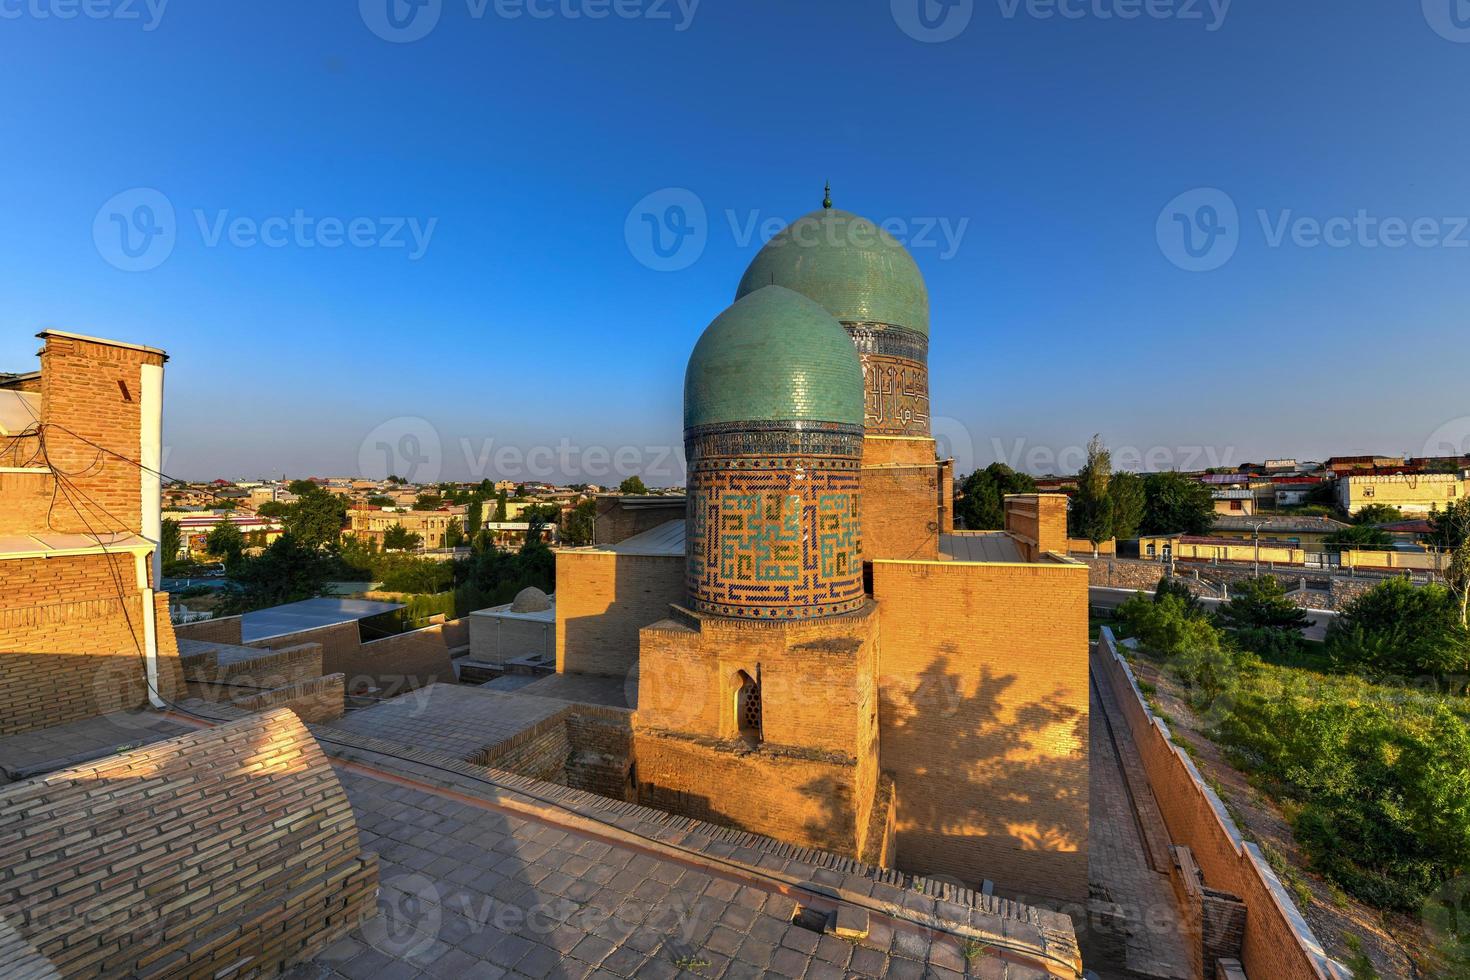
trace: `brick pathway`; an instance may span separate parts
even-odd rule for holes
[[[1127,765],[1141,766],[1130,741],[1118,735],[1127,733],[1121,717],[1110,717],[1111,692],[1100,691],[1094,679],[1090,707],[1091,743],[1090,792],[1091,819],[1089,874],[1095,886],[1106,890],[1108,900],[1122,906],[1128,919],[1127,973],[1102,975],[1190,978],[1191,962],[1180,923],[1181,914],[1169,876],[1151,865],[1167,860],[1168,835],[1151,795],[1145,796],[1136,807],[1124,772]],[[1163,850],[1163,857],[1150,858],[1150,848]],[[1146,781],[1140,793],[1148,793]]]
[[[478,752],[495,745],[568,708],[565,702],[448,684],[435,684],[364,710],[353,712],[331,723],[330,727],[407,746],[437,752],[458,759],[469,759]]]

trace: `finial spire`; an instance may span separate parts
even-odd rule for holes
[[[831,198],[831,194],[830,179],[826,183],[823,204],[823,209],[832,209],[833,205]]]

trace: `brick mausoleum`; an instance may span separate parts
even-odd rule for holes
[[[629,793],[647,805],[979,888],[986,881],[1009,893],[1084,901],[1088,893],[1088,698],[1087,567],[1066,558],[1066,499],[1045,494],[1009,498],[1006,532],[954,531],[952,461],[938,459],[929,424],[927,290],[911,255],[876,225],[827,203],[770,240],[743,275],[734,305],[718,316],[696,343],[685,380],[688,509],[682,521],[643,528],[628,519],[599,521],[599,546],[558,555],[557,656],[560,673],[637,678]]]

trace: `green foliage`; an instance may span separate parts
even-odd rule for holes
[[[1330,549],[1338,551],[1364,548],[1376,549],[1389,547],[1392,543],[1391,535],[1381,529],[1364,524],[1358,524],[1326,536],[1324,542]]]
[[[239,559],[245,547],[244,537],[239,529],[232,521],[223,520],[212,528],[206,537],[206,548],[209,554],[224,560],[227,566],[231,565]]]
[[[1262,630],[1288,633],[1299,638],[1301,631],[1310,624],[1306,613],[1288,599],[1285,587],[1271,574],[1233,584],[1230,592],[1231,598],[1218,611],[1223,625],[1233,630]]]
[[[1344,964],[1348,969],[1352,980],[1381,980],[1380,975],[1365,952],[1362,941],[1358,936],[1350,934],[1345,938],[1351,954]]]
[[[628,477],[622,481],[619,487],[619,493],[627,495],[638,495],[647,494],[649,491],[639,476],[635,475]]]
[[[284,528],[301,546],[321,549],[337,543],[346,520],[347,504],[343,498],[319,488],[305,481],[294,481],[292,487],[304,483],[307,490],[299,495],[299,499],[288,507],[281,519]]]
[[[161,524],[159,551],[165,569],[178,564],[180,560],[180,552],[182,545],[182,537],[180,525],[176,519],[164,518]]]
[[[320,594],[334,567],[333,559],[314,547],[304,545],[288,532],[264,550],[259,556],[242,558],[231,569],[231,577],[240,587],[240,591],[223,593],[218,611],[219,615],[233,615],[252,610],[314,597]]]
[[[400,523],[396,523],[384,532],[383,546],[386,551],[402,551],[416,548],[421,542],[421,536],[408,530]]]
[[[1146,500],[1144,479],[1135,473],[1119,472],[1112,475],[1109,487],[1109,494],[1112,501],[1113,536],[1120,540],[1137,538],[1144,517]]]
[[[555,523],[560,519],[561,511],[558,505],[550,503],[533,504],[523,508],[517,518],[518,521],[542,526]]]
[[[436,510],[444,505],[444,499],[439,493],[421,493],[416,498],[413,507],[414,510],[423,510],[425,511]]]
[[[1470,670],[1470,633],[1460,621],[1460,604],[1450,590],[1438,585],[1418,587],[1402,579],[1390,579],[1351,602],[1329,629],[1326,649],[1339,669],[1361,672],[1370,676],[1430,676],[1440,679]]]
[[[1089,541],[1095,546],[1113,536],[1114,502],[1110,495],[1111,469],[1111,455],[1102,442],[1100,435],[1094,435],[1087,448],[1087,460],[1078,475],[1078,489],[1072,500],[1069,513],[1072,535]]]
[[[1399,509],[1390,505],[1376,503],[1365,506],[1352,518],[1355,525],[1369,525],[1393,523],[1403,521],[1405,517]]]
[[[444,546],[451,549],[458,547],[466,541],[463,528],[458,518],[452,518],[445,527]]]
[[[502,490],[497,494],[497,504],[494,519],[495,522],[503,523],[507,521],[507,509],[508,497],[506,491]]]
[[[1172,534],[1203,535],[1214,525],[1214,502],[1209,488],[1197,481],[1176,472],[1150,473],[1144,479],[1145,503],[1141,531],[1145,534]]]
[[[290,494],[298,496],[306,496],[318,492],[321,488],[316,484],[309,480],[298,479],[291,481],[288,485],[287,489]]]
[[[1431,518],[1435,543],[1447,550],[1453,551],[1470,540],[1470,497],[1447,504],[1444,510],[1436,512]]]
[[[1132,636],[1136,637],[1144,648],[1165,657],[1173,657],[1192,651],[1211,651],[1220,649],[1219,633],[1208,620],[1187,602],[1176,595],[1166,594],[1153,602],[1141,593],[1132,597],[1119,607],[1118,615]]]
[[[393,498],[387,496],[374,494],[368,497],[366,503],[372,507],[384,508],[394,506],[394,502]]]
[[[572,546],[590,545],[593,541],[596,512],[596,501],[589,498],[578,503],[564,520],[560,530],[562,544]]]
[[[1172,576],[1164,576],[1157,584],[1154,596],[1155,603],[1162,601],[1165,597],[1173,596],[1179,599],[1185,605],[1187,612],[1191,615],[1203,615],[1203,607],[1198,597],[1187,585],[1183,580]]]
[[[467,506],[465,525],[465,534],[472,539],[479,531],[483,522],[483,498],[477,495],[472,497]]]
[[[1035,493],[1036,487],[1035,480],[1026,474],[1018,473],[1004,463],[994,462],[984,469],[975,471],[961,483],[955,504],[956,516],[966,530],[995,530],[1004,528],[1004,516],[1003,497],[1009,494]]]
[[[268,518],[277,519],[284,517],[289,511],[290,505],[277,501],[265,501],[256,507],[256,511],[259,516]]]
[[[1464,702],[1380,687],[1352,677],[1323,677],[1292,669],[1257,666],[1246,672],[1232,710],[1219,726],[1219,737],[1256,776],[1269,781],[1274,794],[1293,802],[1295,835],[1316,867],[1349,893],[1377,907],[1416,912],[1429,891],[1462,873],[1470,861],[1470,781],[1463,763],[1470,749]]]

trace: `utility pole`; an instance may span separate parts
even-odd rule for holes
[[[1258,522],[1247,525],[1253,528],[1254,534],[1254,577],[1260,579],[1260,530],[1269,522]]]

